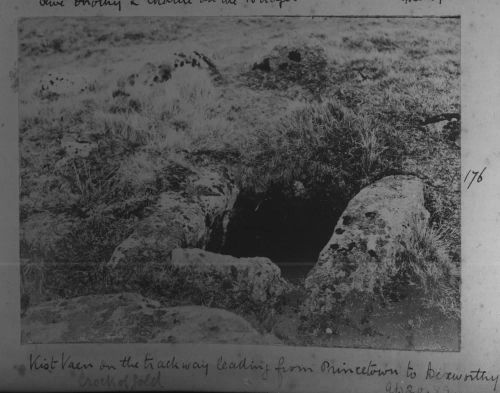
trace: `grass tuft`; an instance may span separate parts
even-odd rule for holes
[[[400,249],[397,255],[398,274],[406,284],[420,289],[424,305],[429,308],[436,308],[446,316],[459,319],[460,313],[459,285],[460,281],[459,269],[450,259],[445,240],[446,234],[441,230],[430,227],[423,221],[414,219],[408,229],[402,236],[400,242]]]
[[[257,130],[248,147],[241,153],[245,156],[244,167],[241,176],[242,187],[258,192],[262,192],[274,186],[291,187],[296,180],[302,182],[310,193],[321,193],[349,198],[363,186],[378,177],[386,170],[397,167],[398,158],[397,154],[390,154],[385,142],[391,133],[377,123],[376,119],[364,113],[358,113],[345,107],[332,99],[321,103],[306,104],[295,101],[287,115],[282,118],[274,130]]]

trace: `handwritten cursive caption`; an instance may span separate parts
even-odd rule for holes
[[[214,4],[233,5],[235,6],[239,4],[254,5],[272,5],[277,4],[281,9],[285,3],[297,2],[299,0],[38,0],[40,7],[53,7],[96,8],[112,8],[121,12],[124,7],[138,7],[142,5],[149,6],[187,6],[197,4]]]
[[[214,374],[220,377],[245,373],[252,379],[265,381],[280,388],[287,377],[295,375],[313,378],[320,376],[335,378],[351,378],[377,381],[386,393],[453,393],[458,391],[461,384],[473,384],[472,390],[491,391],[496,392],[500,375],[481,368],[458,370],[452,370],[439,367],[429,361],[426,366],[419,369],[409,361],[402,365],[381,364],[369,359],[354,364],[338,359],[326,359],[312,363],[294,361],[281,356],[271,360],[256,360],[242,355],[233,357],[217,355],[209,359],[204,358],[188,359],[173,354],[160,356],[147,352],[141,355],[124,354],[113,359],[95,359],[81,358],[66,352],[46,355],[38,353],[29,353],[27,369],[34,374],[45,375],[56,373],[66,373],[75,379],[76,387],[80,389],[94,389],[111,388],[130,391],[149,389],[167,389],[169,379],[175,374],[184,374],[186,378],[197,378],[202,379]]]

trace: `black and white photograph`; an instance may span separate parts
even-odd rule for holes
[[[455,352],[461,350],[461,189],[483,178],[478,170],[462,185],[461,150],[461,17],[416,17],[172,16],[98,17],[22,17],[18,23],[19,165],[19,221],[21,344],[87,343],[230,344],[308,347],[332,347]]]

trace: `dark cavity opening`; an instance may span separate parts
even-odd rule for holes
[[[335,225],[345,206],[335,206],[335,202],[318,198],[307,198],[290,196],[278,190],[262,195],[243,193],[237,199],[227,230],[225,242],[220,252],[238,257],[268,257],[280,267],[283,276],[293,282],[299,282],[304,279],[316,262],[320,252],[332,235]]]

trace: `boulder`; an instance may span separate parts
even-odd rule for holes
[[[156,64],[149,62],[140,67],[140,69],[126,77],[119,78],[117,82],[117,86],[119,89],[123,89],[127,87],[132,87],[138,85],[151,87],[157,84],[164,83],[171,79],[172,73],[172,65],[166,62],[163,62]],[[120,95],[119,90],[118,90],[113,93],[114,97]]]
[[[363,189],[351,200],[338,222],[331,238],[321,252],[317,263],[307,277],[305,284],[308,295],[303,307],[305,313],[309,315],[334,315],[339,313],[348,298],[352,295],[365,295],[372,299],[383,292],[384,286],[388,284],[397,272],[396,254],[399,249],[399,240],[401,235],[410,224],[416,221],[428,223],[429,214],[424,205],[423,183],[417,177],[407,176],[388,176]]]
[[[253,88],[286,90],[295,85],[301,86],[311,91],[326,88],[325,83],[328,79],[328,58],[324,49],[319,46],[302,45],[286,46],[280,46],[275,47],[265,56],[253,64],[251,70],[247,71],[243,75],[247,80],[248,85]]]
[[[190,172],[179,190],[165,192],[160,196],[153,213],[138,224],[132,234],[115,249],[107,265],[110,280],[115,284],[124,283],[126,288],[134,287],[133,283],[151,275],[157,269],[169,265],[172,250],[181,247],[205,248],[209,244],[217,247],[223,244],[230,213],[237,197],[238,191],[229,175],[208,169],[199,169]]]
[[[22,319],[21,340],[23,344],[47,343],[210,343],[243,344],[280,344],[279,340],[271,335],[261,335],[246,320],[228,311],[198,306],[166,307],[157,302],[133,293],[122,294],[96,295],[46,302],[30,308]]]
[[[251,300],[257,303],[267,303],[271,304],[276,301],[276,298],[284,293],[288,286],[286,282],[281,276],[281,272],[278,266],[273,263],[270,259],[262,257],[246,258],[238,258],[231,256],[218,254],[198,249],[175,249],[172,253],[172,258],[171,262],[173,266],[179,269],[181,274],[189,274],[189,272],[203,273],[209,275],[211,279],[206,281],[214,286],[213,291],[223,286],[225,282],[231,283],[231,291],[234,297],[238,297],[238,292],[244,291],[248,291]]]
[[[206,95],[213,93],[215,84],[223,79],[216,66],[207,56],[199,52],[195,51],[189,54],[181,53],[166,54],[165,61],[153,63],[149,62],[138,68],[132,73],[118,78],[115,88],[111,92],[113,100],[113,104],[109,110],[113,113],[125,113],[136,112],[141,113],[150,104],[154,106],[154,111],[159,111],[163,113],[166,108],[175,109],[178,105],[191,107],[194,100],[202,99],[205,103],[212,100]]]
[[[220,79],[221,77],[219,70],[212,60],[206,54],[196,51],[186,53],[182,52],[176,52],[170,55],[166,61],[156,63],[148,62],[135,72],[125,77],[119,78],[117,82],[117,89],[113,93],[114,97],[126,94],[123,89],[129,89],[135,86],[143,86],[150,87],[167,82],[174,77],[175,72],[185,68],[196,69],[206,71],[215,80]]]

